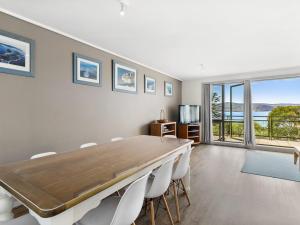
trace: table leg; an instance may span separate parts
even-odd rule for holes
[[[12,196],[1,187],[0,188],[0,222],[8,221],[9,220],[13,219],[13,215],[12,211],[13,205],[13,200]]]

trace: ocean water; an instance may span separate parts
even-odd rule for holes
[[[263,121],[268,119],[268,114],[271,112],[269,111],[265,111],[261,112],[253,112],[253,116],[254,120],[259,121]],[[235,120],[243,120],[244,118],[243,119],[244,115],[244,112],[232,112],[232,119]],[[230,119],[230,112],[225,112],[225,117],[226,119]]]

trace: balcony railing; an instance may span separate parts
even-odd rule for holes
[[[290,117],[284,116],[271,117],[269,116],[255,116],[253,118],[255,131],[255,135],[257,140],[262,139],[272,141],[272,140],[300,142],[300,117],[288,116]],[[225,116],[224,121],[221,119],[213,119],[213,133],[215,140],[226,141],[237,141],[242,142],[244,135],[244,116],[232,116],[234,117]],[[283,143],[278,144],[276,145],[287,145]],[[268,142],[272,145],[274,143]],[[222,131],[224,134],[223,138]],[[224,131],[223,130],[223,125],[224,127]]]

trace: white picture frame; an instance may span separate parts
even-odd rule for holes
[[[164,84],[165,96],[170,96],[168,97],[173,96],[173,84],[174,83],[165,81]]]
[[[93,59],[76,53],[73,53],[73,82],[79,84],[94,86],[101,86],[102,84],[102,64],[100,60]]]
[[[0,30],[0,73],[4,73],[22,76],[32,77],[34,76],[33,71],[34,65],[34,55],[35,43],[33,40],[14,34],[10,33]]]
[[[156,79],[153,78],[146,75],[144,77],[144,83],[145,93],[152,94],[156,94]]]
[[[113,72],[112,76],[113,86],[113,91],[132,93],[136,94],[137,92],[137,70],[126,65],[122,63],[116,62],[118,61],[113,61]]]

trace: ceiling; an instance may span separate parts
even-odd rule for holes
[[[0,8],[32,20],[78,38],[87,42],[143,64],[182,80],[233,74],[293,67],[300,66],[300,0],[185,0],[130,0],[125,16],[120,16],[120,3],[116,0],[28,0],[24,1],[16,0],[0,0]]]

